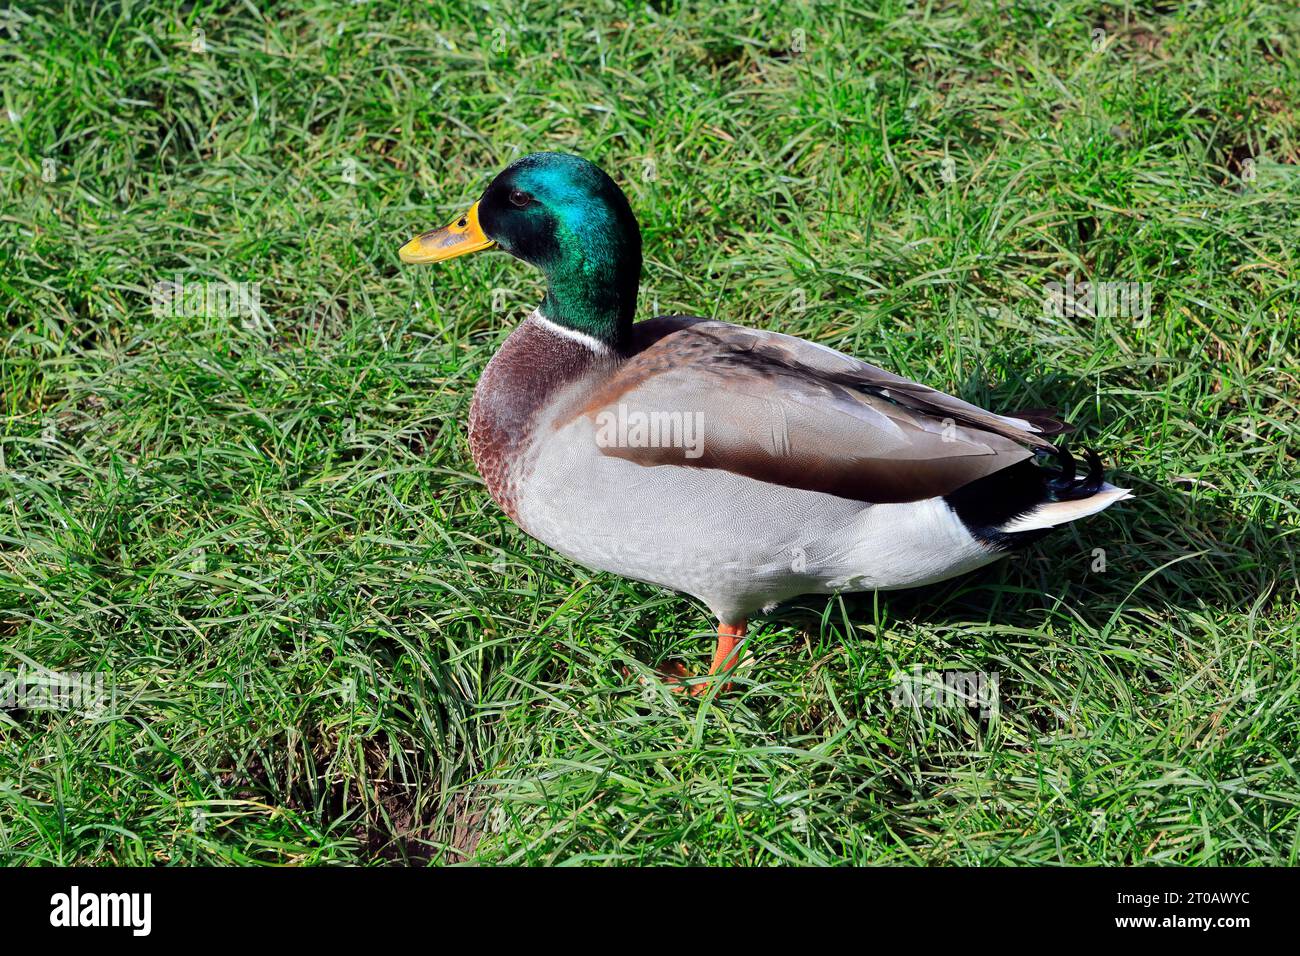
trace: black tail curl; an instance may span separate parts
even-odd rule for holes
[[[1052,501],[1078,500],[1090,497],[1099,491],[1103,483],[1103,470],[1102,463],[1098,455],[1090,449],[1084,449],[1083,453],[1088,465],[1087,475],[1078,478],[1076,461],[1063,444],[1055,447],[1054,453],[1044,452],[1039,453],[1042,458],[1053,453],[1061,469],[1044,482]]]

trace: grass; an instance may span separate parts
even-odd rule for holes
[[[0,710],[0,858],[12,864],[497,863],[1293,864],[1300,855],[1300,634],[1296,580],[1300,222],[1300,12],[1290,3],[940,3],[709,5],[527,2],[499,8],[419,3],[68,2],[12,4],[3,12],[0,219],[0,667],[103,672],[115,698],[104,712]],[[980,573],[915,592],[803,599],[759,623],[739,694],[687,701],[622,676],[671,657],[704,660],[712,621],[694,600],[576,567],[519,532],[489,500],[467,454],[464,423],[477,375],[513,325],[542,295],[538,274],[505,256],[480,256],[425,270],[399,267],[396,246],[461,211],[514,154],[540,149],[576,151],[600,163],[626,187],[647,239],[642,312],[691,312],[810,337],[996,409],[1061,406],[1137,497]],[[149,290],[174,278],[258,282],[266,321],[154,315]],[[1152,283],[1149,319],[1043,315],[1044,285],[1070,276]],[[913,669],[997,672],[999,713],[894,706],[897,675]]]

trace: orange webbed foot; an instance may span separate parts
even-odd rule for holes
[[[737,625],[719,623],[717,631],[717,642],[710,668],[706,676],[726,675],[734,671],[740,660],[739,645],[746,633],[746,621]],[[705,696],[713,685],[713,681],[693,679],[698,675],[691,673],[681,662],[669,662],[658,669],[660,679],[676,693],[687,693],[695,697]],[[719,694],[734,690],[737,685],[727,682],[717,689]]]

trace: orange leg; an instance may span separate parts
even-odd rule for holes
[[[730,625],[720,622],[717,631],[717,642],[708,675],[729,674],[736,668],[740,659],[738,645],[746,634],[746,622],[742,622],[738,625]],[[666,666],[662,672],[666,683],[675,685],[674,690],[680,693],[688,692],[693,696],[702,696],[707,693],[712,683],[703,681],[689,685],[683,684],[683,680],[692,676],[682,665],[674,662]],[[728,683],[719,688],[719,693],[726,692],[734,688],[734,684]]]

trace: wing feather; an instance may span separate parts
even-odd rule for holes
[[[648,467],[667,466],[722,469],[766,482],[873,503],[913,501],[949,493],[970,482],[1029,457],[1034,449],[1054,449],[1034,421],[998,415],[820,345],[781,334],[688,317],[663,317],[634,325],[637,351],[555,426],[562,427],[586,419],[602,452]]]

